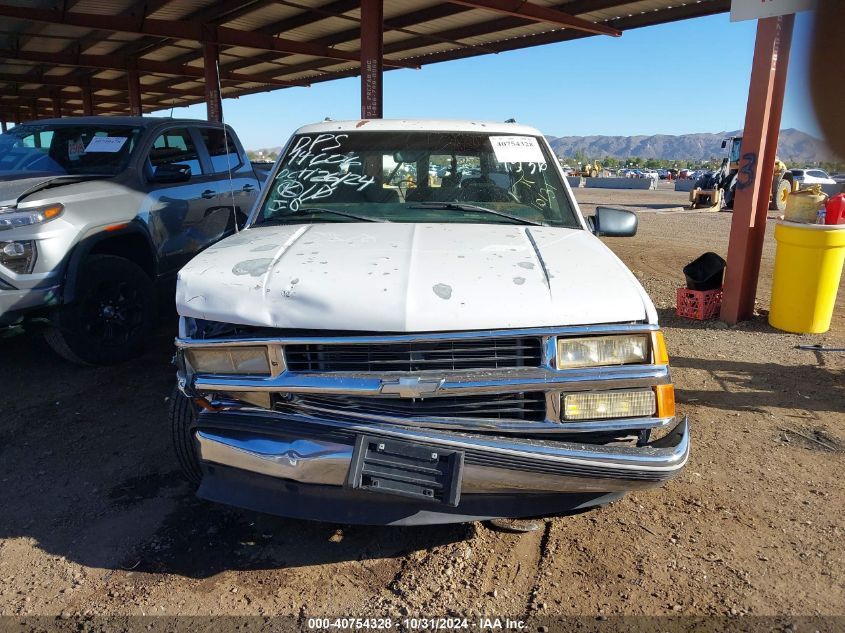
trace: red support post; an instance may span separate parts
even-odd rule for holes
[[[59,93],[54,93],[51,97],[52,107],[53,113],[53,117],[58,118],[62,117],[62,102],[61,97]]]
[[[203,45],[204,74],[205,84],[205,96],[207,108],[207,118],[209,121],[222,122],[222,100],[218,78],[219,44],[205,41]]]
[[[40,113],[38,105],[38,98],[32,99],[30,108],[32,113],[32,120],[36,120],[40,118]]]
[[[127,70],[128,92],[128,98],[129,112],[130,116],[142,116],[141,93],[141,88],[138,70],[134,65],[130,64],[130,66]]]
[[[361,116],[365,119],[377,119],[383,117],[383,0],[361,0],[360,10],[361,18],[360,26],[361,44],[360,52],[361,56]]]
[[[83,116],[93,116],[93,95],[89,79],[87,77],[83,81],[82,88]]]
[[[794,15],[759,19],[751,76],[729,243],[721,319],[731,324],[750,319],[753,315],[770,198],[788,63],[794,19]]]
[[[7,132],[7,123],[5,119],[1,119],[3,120],[0,120],[0,132],[5,133]]]

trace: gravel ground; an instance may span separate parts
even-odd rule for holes
[[[142,615],[291,615],[301,623],[310,615],[506,615],[531,617],[644,615],[797,616],[845,615],[845,530],[843,526],[845,451],[845,355],[798,351],[797,343],[845,344],[845,310],[841,291],[831,332],[822,336],[794,335],[772,330],[761,315],[736,327],[678,319],[673,313],[675,288],[683,284],[682,266],[709,249],[725,255],[731,216],[726,213],[678,213],[687,196],[664,188],[654,191],[577,190],[586,213],[599,204],[637,208],[641,224],[637,238],[607,241],[642,281],[658,306],[670,349],[680,411],[690,416],[695,449],[684,473],[662,489],[634,494],[608,507],[576,516],[546,520],[539,531],[520,535],[497,531],[485,524],[408,528],[351,527],[280,519],[200,502],[180,477],[169,444],[167,398],[173,383],[171,332],[166,326],[141,360],[116,368],[78,368],[56,360],[34,330],[10,332],[0,342],[0,370],[4,376],[0,436],[0,605],[1,615],[77,618]],[[764,250],[758,308],[763,315],[768,307],[774,243],[769,233]]]

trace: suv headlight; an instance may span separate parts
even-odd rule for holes
[[[29,274],[33,272],[37,256],[37,248],[35,242],[31,241],[18,241],[0,242],[0,264],[17,274]]]
[[[57,218],[63,213],[64,208],[62,204],[57,203],[29,209],[4,212],[0,213],[0,231],[7,230],[18,227],[27,226],[44,223]]]
[[[267,348],[258,346],[235,346],[228,347],[189,348],[185,350],[185,358],[194,372],[206,374],[265,375],[270,375],[270,367]]]

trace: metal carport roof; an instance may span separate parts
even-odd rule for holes
[[[123,114],[130,112],[134,84],[142,112],[206,102],[204,43],[213,43],[219,59],[221,93],[224,98],[359,75],[361,66],[361,0],[0,0],[0,119],[9,120],[88,113]],[[730,0],[683,2],[676,0],[567,0],[457,0],[450,2],[430,0],[383,0],[383,48],[384,68],[412,67],[602,34],[616,35],[620,31],[723,12],[730,9]]]

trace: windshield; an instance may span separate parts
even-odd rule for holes
[[[367,220],[401,222],[522,223],[581,228],[550,155],[541,139],[531,136],[505,135],[471,132],[394,132],[356,131],[295,136],[290,143],[254,223],[345,222]]]
[[[94,125],[55,124],[49,125],[27,124],[17,126],[0,136],[0,173],[49,172],[64,175],[115,175],[125,169],[140,132],[140,128],[102,124]]]

